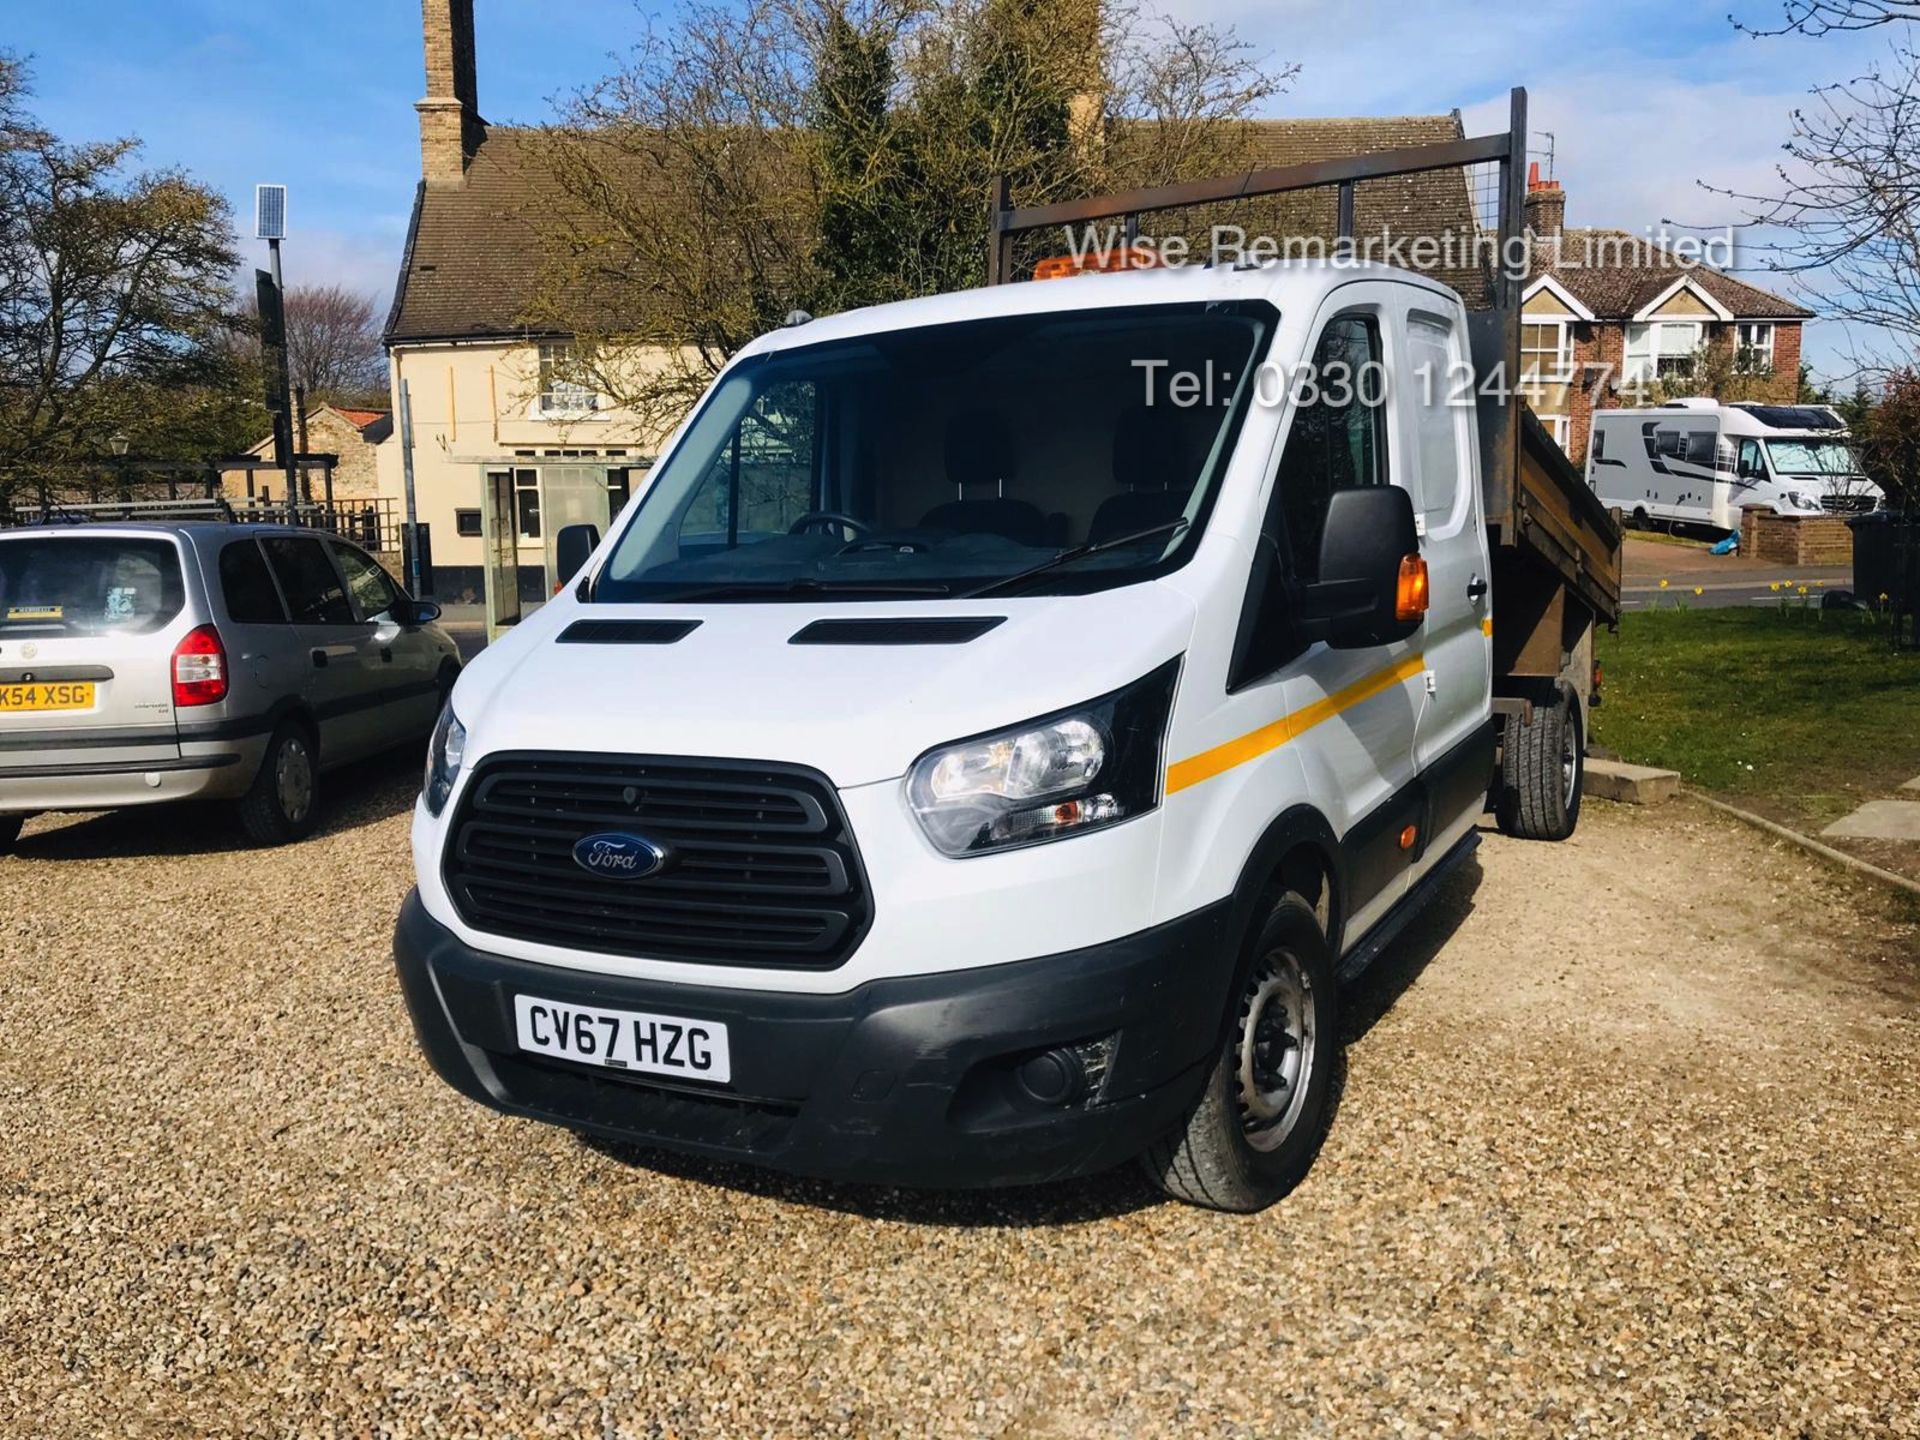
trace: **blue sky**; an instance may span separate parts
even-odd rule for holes
[[[1569,223],[1637,228],[1671,220],[1714,225],[1736,218],[1730,206],[1698,190],[1695,180],[1763,186],[1787,132],[1788,113],[1813,83],[1853,75],[1885,44],[1875,36],[1753,40],[1732,30],[1727,9],[1760,23],[1778,12],[1773,0],[1610,0],[1605,6],[1524,0],[1166,0],[1174,14],[1231,23],[1265,56],[1304,67],[1271,113],[1317,115],[1465,111],[1471,131],[1503,128],[1508,86],[1530,87],[1535,131],[1554,131],[1559,175],[1569,192]],[[389,294],[419,168],[414,102],[423,90],[418,7],[411,0],[289,5],[247,0],[66,0],[59,4],[12,7],[0,43],[31,56],[40,119],[67,138],[140,137],[150,164],[179,164],[227,193],[247,230],[255,181],[289,185],[288,281],[338,281]],[[643,12],[627,0],[477,0],[480,109],[493,121],[535,121],[550,114],[552,98],[600,76],[639,33]],[[1840,371],[1854,339],[1830,322],[1809,333],[1809,358],[1823,371]]]

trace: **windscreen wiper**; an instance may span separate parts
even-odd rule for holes
[[[1088,542],[1062,551],[1051,557],[1032,566],[960,594],[955,598],[972,599],[1007,590],[1029,579],[1093,555],[1120,548],[1158,535],[1176,533],[1187,528],[1190,522],[1183,516],[1146,529],[1095,542]]]

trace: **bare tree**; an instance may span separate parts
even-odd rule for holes
[[[1781,24],[1773,28],[1750,27],[1734,16],[1728,16],[1737,29],[1759,36],[1774,36],[1795,33],[1817,36],[1836,31],[1860,31],[1898,22],[1920,20],[1920,0],[1783,0]]]
[[[1235,167],[1245,157],[1246,118],[1290,79],[1292,68],[1265,66],[1228,31],[1174,22],[1131,3],[1063,0],[700,0],[647,34],[616,73],[576,98],[543,137],[543,167],[559,189],[526,218],[551,244],[547,278],[526,319],[531,327],[573,334],[579,379],[654,422],[671,421],[738,348],[797,309],[816,312],[966,287],[984,279],[987,177],[1004,173],[1023,205]]]
[[[1785,159],[1776,169],[1778,193],[1767,195],[1707,185],[1706,189],[1744,204],[1758,238],[1750,245],[1773,271],[1793,278],[1804,295],[1825,313],[1885,338],[1879,345],[1868,336],[1855,364],[1863,371],[1884,372],[1890,357],[1877,353],[1889,339],[1900,356],[1910,357],[1920,346],[1920,55],[1911,39],[1902,36],[1877,66],[1856,78],[1814,88],[1807,104],[1792,111]],[[1920,16],[1920,0],[1891,0],[1886,4],[1789,5],[1789,13],[1820,17],[1825,30],[1856,28]]]
[[[374,297],[338,285],[289,287],[285,299],[288,358],[292,384],[305,387],[310,397],[334,403],[385,405],[387,398],[387,366]]]

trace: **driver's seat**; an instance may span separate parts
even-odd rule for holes
[[[994,534],[1024,546],[1041,547],[1049,545],[1049,522],[1036,505],[1004,495],[1005,487],[1014,474],[1013,446],[1005,422],[997,412],[985,410],[954,415],[947,424],[943,445],[947,478],[955,485],[957,498],[932,508],[921,520],[921,527],[961,534]],[[992,497],[965,498],[968,487],[995,486]]]

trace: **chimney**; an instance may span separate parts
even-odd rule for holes
[[[429,187],[457,187],[465,184],[466,170],[485,128],[478,113],[474,35],[473,0],[422,0],[426,82],[426,96],[415,104],[420,117],[423,176]]]
[[[1524,200],[1525,227],[1536,239],[1557,241],[1563,233],[1566,204],[1566,194],[1557,181],[1540,177],[1538,161],[1530,164],[1527,191]]]

